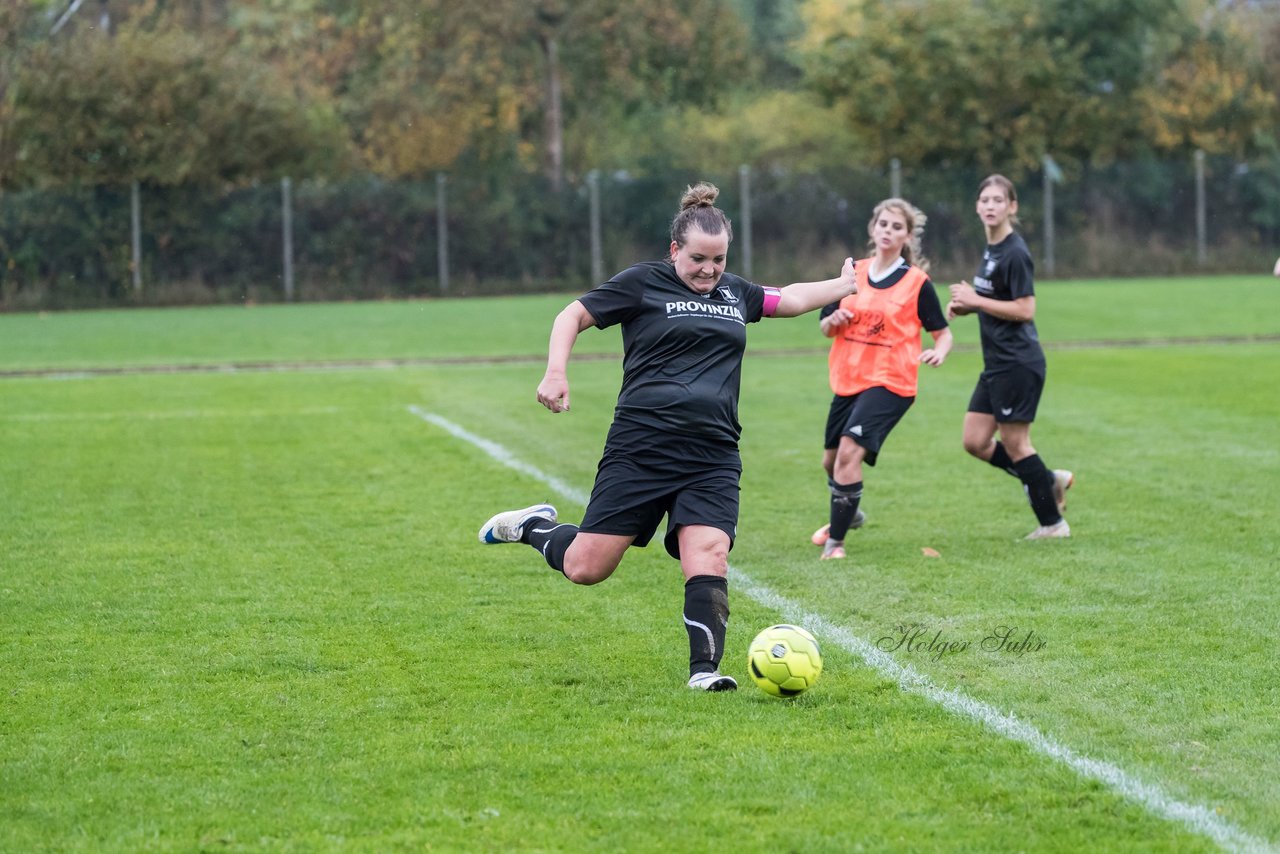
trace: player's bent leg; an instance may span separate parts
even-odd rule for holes
[[[998,427],[994,415],[985,413],[967,412],[964,419],[962,441],[965,451],[971,455],[985,462],[990,460],[995,448],[994,438]]]
[[[621,535],[586,533],[579,531],[564,555],[563,573],[567,579],[576,584],[593,585],[605,580],[615,571],[627,549],[635,539],[635,535]]]

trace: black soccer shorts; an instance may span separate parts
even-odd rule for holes
[[[882,445],[891,431],[914,403],[915,398],[901,396],[882,387],[872,387],[851,396],[835,396],[831,402],[825,433],[824,449],[832,449],[838,447],[841,437],[847,435],[867,452],[863,461],[874,467]]]
[[[740,466],[686,467],[678,470],[672,466],[652,466],[626,456],[607,456],[601,462],[579,532],[636,536],[633,545],[643,547],[650,542],[664,514],[669,515],[664,545],[671,557],[679,559],[678,529],[687,525],[703,525],[720,529],[729,536],[731,550],[735,539],[739,510]]]
[[[1013,365],[999,370],[982,372],[969,402],[968,412],[993,415],[997,422],[1029,423],[1034,422],[1045,381],[1045,374],[1020,365]]]

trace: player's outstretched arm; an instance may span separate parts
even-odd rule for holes
[[[567,378],[567,364],[574,345],[580,332],[595,325],[595,319],[580,301],[575,300],[559,314],[553,324],[548,350],[547,370],[537,389],[537,401],[554,413],[570,410],[569,384]]]
[[[791,317],[806,313],[833,302],[838,302],[845,297],[857,291],[853,258],[846,258],[840,276],[833,279],[817,282],[794,283],[781,289],[779,302],[773,313],[774,317]]]

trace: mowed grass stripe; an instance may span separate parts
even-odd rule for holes
[[[421,367],[444,367],[460,365],[508,365],[539,364],[546,361],[543,352],[499,356],[471,356],[333,361],[223,361],[144,365],[104,365],[76,368],[0,369],[0,379],[40,379],[63,380],[118,375],[284,372],[318,372],[364,370],[392,370]],[[1238,335],[1100,339],[1056,342],[1049,351],[1060,351],[1266,344],[1280,343],[1280,334]],[[787,357],[802,355],[826,355],[827,348],[804,347],[791,349],[752,349],[752,358]],[[620,354],[608,352],[585,352],[575,355],[575,362],[621,359]],[[952,354],[981,352],[977,344],[959,343],[953,347]]]
[[[1069,767],[1082,776],[1099,782],[1115,793],[1146,808],[1156,816],[1181,823],[1232,851],[1269,851],[1270,844],[1230,824],[1209,807],[1181,802],[1164,791],[1161,786],[1140,780],[1113,764],[1081,755],[1012,715],[957,691],[939,687],[931,679],[826,618],[750,579],[740,569],[731,568],[736,588],[762,605],[781,614],[787,621],[806,626],[824,638],[834,639],[844,650],[855,655],[882,676],[896,682],[904,691],[919,694],[954,714],[971,719],[1000,736],[1022,743],[1037,753]],[[536,469],[496,443],[478,436],[441,416],[410,405],[410,413],[481,449],[496,462],[542,482],[568,500],[582,504],[586,493]]]
[[[504,357],[545,353],[547,331],[558,312],[578,293],[521,297],[168,309],[139,309],[0,315],[0,370],[10,371],[158,365],[380,361]],[[1271,276],[1209,276],[1177,279],[1037,282],[1038,326],[1042,339],[1051,347],[1067,341],[1275,336],[1280,312],[1280,290]],[[749,346],[752,352],[815,347],[815,324],[804,321],[764,321],[751,331]],[[608,332],[582,335],[574,356],[620,352],[618,337]],[[957,344],[975,345],[978,339],[976,321],[955,323]]]

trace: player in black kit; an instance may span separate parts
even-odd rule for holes
[[[1070,537],[1070,528],[1065,518],[1065,494],[1075,480],[1070,470],[1048,470],[1031,443],[1030,432],[1045,381],[1046,363],[1033,320],[1035,312],[1032,260],[1023,238],[1013,230],[1018,206],[1013,182],[1001,175],[990,175],[980,184],[976,210],[986,229],[987,244],[980,269],[972,285],[966,281],[950,286],[951,298],[946,310],[949,318],[978,312],[984,365],[964,420],[963,442],[966,452],[1020,479],[1040,525],[1025,539]]]
[[[628,547],[647,545],[666,514],[665,550],[680,561],[685,580],[683,616],[690,644],[690,688],[712,691],[734,690],[735,679],[719,673],[728,618],[727,557],[736,536],[741,468],[737,406],[747,325],[767,316],[796,317],[856,291],[853,261],[847,258],[839,278],[778,288],[763,287],[724,271],[732,230],[727,216],[714,206],[719,190],[704,182],[687,189],[670,230],[669,260],[636,264],[571,303],[556,317],[551,334],[546,372],[537,389],[537,400],[554,414],[570,410],[567,363],[576,338],[584,329],[622,324],[625,374],[586,513],[580,525],[558,523],[554,506],[542,504],[494,515],[479,531],[484,543],[524,542],[539,551],[551,567],[576,584],[597,584],[613,574]]]

